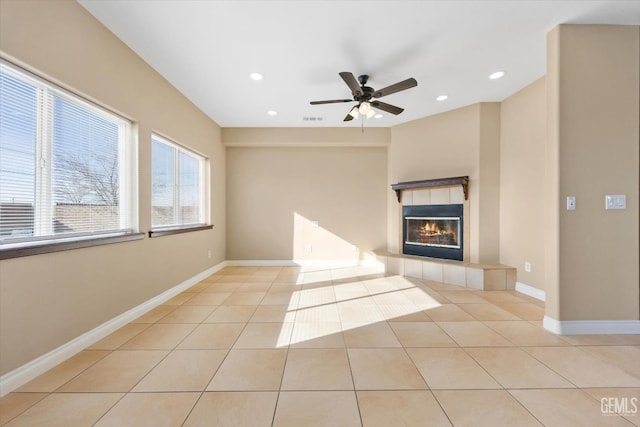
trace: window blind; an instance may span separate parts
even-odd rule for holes
[[[205,180],[207,163],[206,158],[154,134],[152,138],[152,230],[165,228],[204,225],[207,221],[207,208],[208,203]]]
[[[134,231],[133,202],[132,195],[136,179],[133,150],[130,140],[131,123],[127,120],[43,80],[3,62],[0,66],[0,244],[129,232]]]

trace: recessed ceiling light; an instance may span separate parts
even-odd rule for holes
[[[269,110],[268,112],[267,110],[267,114],[271,116],[276,116],[278,113],[277,112],[273,110]]]
[[[441,95],[436,98],[437,101],[443,101],[449,98],[448,97],[447,95]]]
[[[254,72],[249,75],[249,77],[253,80],[258,81],[263,79],[263,75],[259,73],[255,72]]]
[[[374,118],[379,119],[383,117],[383,115],[379,113],[377,114],[376,115],[375,113]]]
[[[494,80],[502,78],[505,74],[505,72],[503,71],[497,71],[493,73],[488,77],[492,80]]]

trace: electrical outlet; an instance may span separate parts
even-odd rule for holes
[[[531,272],[531,269],[532,267],[530,262],[525,262],[525,271],[527,272]]]
[[[309,244],[308,246],[307,244],[306,251],[309,253],[311,253],[313,249],[311,244]]]

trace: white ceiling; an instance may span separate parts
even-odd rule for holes
[[[546,33],[560,23],[598,23],[640,25],[640,0],[595,1],[539,0],[464,1],[298,0],[281,1],[155,0],[78,0],[84,7],[209,116],[223,127],[250,127],[361,126],[360,120],[342,122],[351,104],[308,105],[310,101],[351,98],[350,91],[337,73],[344,71],[370,75],[369,86],[379,89],[410,77],[417,78],[418,87],[384,97],[380,100],[406,109],[398,117],[385,113],[383,118],[366,120],[366,127],[386,127],[479,102],[501,101],[546,73]],[[501,80],[489,80],[488,75],[497,70],[507,71]],[[261,82],[248,79],[251,72],[260,72],[265,76]],[[443,103],[434,99],[442,93],[450,97]],[[314,121],[303,120],[304,116],[323,119]],[[276,116],[267,115],[268,110],[278,111]]]

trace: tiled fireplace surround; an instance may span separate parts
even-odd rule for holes
[[[399,218],[402,223],[402,207],[414,205],[432,205],[463,204],[464,208],[464,261],[454,261],[392,253],[387,251],[376,251],[377,258],[385,267],[387,272],[436,282],[482,290],[503,290],[515,288],[517,270],[513,267],[497,264],[470,263],[469,245],[469,201],[465,199],[465,194],[461,185],[448,185],[433,187],[419,187],[402,190],[398,208],[400,212]],[[402,224],[400,224],[399,247],[402,251]]]

